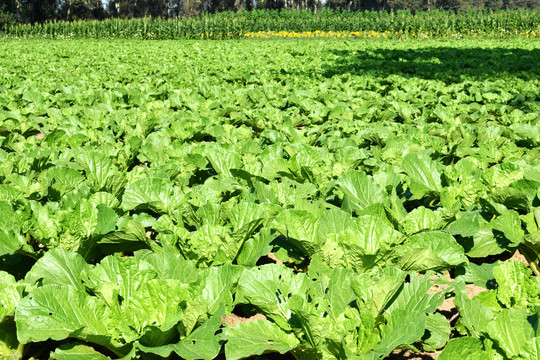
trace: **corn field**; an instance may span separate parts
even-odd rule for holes
[[[309,10],[260,10],[206,14],[188,18],[167,19],[155,18],[131,19],[110,19],[102,21],[52,22],[32,25],[26,24],[7,27],[3,29],[3,36],[21,38],[50,38],[54,39],[87,38],[96,39],[113,38],[136,39],[231,39],[244,38],[246,33],[274,31],[306,32],[311,31],[334,31],[357,32],[369,31],[398,33],[399,37],[414,38],[452,38],[466,36],[499,37],[537,37],[540,33],[540,10],[470,10],[457,12],[436,10],[412,13],[408,10],[392,11],[369,11],[361,12],[325,10],[316,13]]]

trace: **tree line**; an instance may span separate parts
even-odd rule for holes
[[[0,27],[17,23],[40,23],[48,21],[63,20],[69,21],[114,18],[131,18],[154,17],[173,18],[191,16],[207,12],[250,10],[255,9],[309,9],[313,11],[318,11],[324,8],[358,11],[367,10],[373,10],[408,9],[412,11],[417,11],[439,9],[459,11],[465,9],[510,9],[521,8],[532,9],[540,7],[540,0],[0,0]]]

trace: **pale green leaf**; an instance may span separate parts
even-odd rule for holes
[[[491,222],[493,229],[502,232],[505,236],[512,244],[512,245],[517,246],[522,240],[525,234],[521,227],[521,221],[517,212],[512,210],[508,210]]]
[[[503,309],[496,317],[486,328],[486,332],[491,339],[493,339],[509,358],[515,357],[522,353],[523,349],[531,339],[535,336],[533,327],[528,320],[529,313],[527,311],[518,309]]]
[[[522,348],[521,353],[521,358],[523,358],[523,360],[535,360],[540,359],[540,337],[536,337],[529,340],[526,345]]]
[[[22,248],[26,243],[26,242],[23,236],[13,231],[9,230],[2,229],[0,232],[0,256],[9,255],[13,254]]]
[[[444,270],[459,265],[467,263],[468,261],[464,254],[464,250],[456,241],[452,235],[439,231],[433,231],[429,232],[424,232],[414,235],[405,241],[403,245],[399,247],[399,252],[401,256],[397,265],[404,270],[426,271],[427,270]]]
[[[90,152],[85,152],[76,158],[76,160],[83,168],[85,170],[86,176],[91,186],[94,191],[110,191],[115,193],[122,187],[125,182],[125,177],[112,162],[110,158],[100,153],[89,151]]]
[[[462,283],[457,285],[455,290],[456,294],[454,301],[454,303],[458,310],[461,316],[460,321],[467,329],[471,335],[480,336],[494,316],[493,312],[489,307],[482,305],[478,299],[469,299],[466,293],[465,284]]]
[[[299,340],[292,334],[286,333],[275,324],[269,321],[257,320],[243,323],[240,323],[224,330],[224,338],[228,340],[225,346],[225,355],[228,360],[236,360],[256,355],[260,355],[266,352],[278,352],[283,354],[295,348],[299,345]]]
[[[427,316],[426,321],[426,332],[422,340],[424,349],[428,351],[433,351],[444,347],[448,341],[451,334],[451,327],[449,322],[446,317],[439,313],[435,313]]]
[[[50,354],[50,359],[63,360],[110,360],[110,358],[98,352],[93,348],[89,346],[85,345],[72,343],[67,343],[69,344],[64,344],[58,347],[55,351]]]
[[[109,328],[105,325],[109,316],[109,311],[104,302],[83,292],[79,291],[74,287],[66,285],[58,285],[45,285],[33,291],[29,296],[22,299],[16,309],[15,318],[17,325],[17,337],[21,343],[44,341],[48,339],[62,340],[72,336],[82,340],[86,340],[105,345],[109,343]]]
[[[12,275],[4,271],[0,271],[0,289],[2,289],[0,293],[0,323],[5,316],[12,315],[15,309],[21,298],[21,292],[15,279]]]
[[[349,171],[340,177],[337,183],[340,189],[353,206],[355,210],[361,210],[373,204],[385,202],[388,197],[380,185],[375,182],[372,177],[368,177],[365,173],[358,171]]]
[[[202,295],[202,299],[208,307],[208,313],[215,313],[221,304],[225,304],[225,312],[231,312],[233,308],[233,296],[239,283],[239,281],[244,271],[243,267],[228,264],[220,267],[213,267],[208,270],[208,274],[206,278],[206,283]]]
[[[239,281],[239,290],[237,295],[242,303],[248,303],[257,307],[284,329],[289,327],[288,322],[291,316],[291,312],[288,302],[291,295],[295,294],[300,295],[305,293],[309,285],[309,279],[303,274],[297,274],[296,276],[292,270],[283,266],[275,264],[269,264],[249,269],[244,271]]]
[[[455,338],[450,340],[443,351],[438,357],[437,360],[454,360],[458,359],[477,360],[482,360],[486,359],[487,354],[483,350],[483,346],[481,340],[476,338],[468,337],[462,337],[460,338]]]
[[[83,280],[85,279],[88,266],[81,255],[62,249],[53,249],[45,253],[43,257],[39,259],[26,276],[25,281],[34,284],[40,280],[44,284],[69,285],[82,292],[86,290]]]
[[[411,311],[404,309],[397,309],[390,314],[387,318],[387,324],[383,327],[381,335],[381,340],[373,352],[385,356],[398,346],[411,344],[419,340],[423,336],[425,331],[426,315],[424,312],[416,310],[417,311]]]
[[[318,218],[314,215],[307,211],[301,210],[283,210],[275,220],[274,225],[277,230],[285,236],[296,246],[308,255],[313,255],[319,249],[318,236]]]
[[[515,261],[509,261],[493,268],[493,275],[498,285],[497,297],[499,301],[508,307],[525,308],[529,305],[538,304],[540,297],[540,284],[536,278],[532,276],[532,270],[522,263]]]
[[[204,359],[212,359],[216,357],[221,349],[222,335],[216,333],[219,329],[221,325],[221,319],[224,314],[225,307],[222,305],[218,308],[217,312],[187,336],[177,343],[156,347],[144,346],[140,344],[136,346],[146,353],[152,353],[164,357],[169,357],[173,351],[182,358],[187,360]]]
[[[444,299],[443,292],[430,293],[428,292],[435,283],[429,279],[430,274],[429,272],[424,276],[411,276],[410,282],[404,284],[402,290],[397,295],[392,303],[387,307],[387,312],[391,313],[391,312],[399,309],[409,312],[415,312],[432,313],[443,303]]]
[[[258,260],[263,256],[268,254],[272,249],[270,242],[274,240],[275,236],[269,228],[264,228],[256,234],[251,238],[245,241],[240,250],[237,257],[236,262],[237,264],[249,267],[255,266]]]
[[[148,177],[137,180],[127,186],[122,198],[122,207],[125,211],[134,209],[140,206],[143,208],[148,208],[160,213],[166,213],[173,210],[173,206],[182,199],[174,198],[179,196],[175,191],[170,180],[158,177]]]
[[[436,212],[432,210],[426,208],[422,206],[415,209],[408,213],[402,223],[403,228],[406,234],[411,235],[422,231],[431,230],[439,230],[443,222],[441,216]]]
[[[411,182],[410,184],[412,193],[418,198],[422,198],[426,192],[431,192],[438,193],[442,190],[441,183],[441,177],[434,162],[430,159],[426,157],[420,157],[414,153],[409,153],[403,158],[402,165],[402,169],[409,177]]]

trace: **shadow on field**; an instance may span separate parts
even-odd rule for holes
[[[354,75],[370,75],[387,76],[393,74],[403,76],[442,81],[446,83],[455,83],[467,80],[477,80],[516,77],[526,80],[537,79],[540,75],[540,49],[478,48],[430,47],[416,49],[385,49],[363,50],[334,50],[330,52],[338,58],[334,61],[329,61],[323,64],[323,76],[330,77],[347,73]]]

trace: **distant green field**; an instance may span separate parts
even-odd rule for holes
[[[319,359],[382,359],[397,348],[430,353],[443,350],[437,359],[537,359],[539,347],[540,182],[540,40],[421,40],[369,39],[343,40],[296,39],[236,41],[0,40],[0,354],[0,358],[71,359],[213,359],[274,358]]]
[[[320,31],[329,32],[365,33],[370,32],[382,33],[388,32],[394,36],[405,39],[483,37],[488,38],[540,38],[540,10],[510,9],[504,11],[495,9],[450,11],[437,10],[412,12],[408,10],[386,11],[353,11],[325,9],[321,11],[301,10],[264,10],[206,13],[197,16],[171,19],[153,18],[131,19],[106,19],[102,21],[60,21],[32,24],[31,23],[0,27],[0,35],[19,38],[82,39],[145,39],[160,40],[183,39],[237,39],[276,32],[303,33]]]

